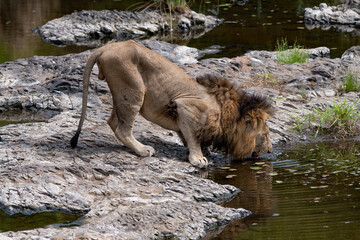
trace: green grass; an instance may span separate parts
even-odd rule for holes
[[[360,88],[359,77],[357,73],[351,70],[347,70],[342,77],[340,81],[340,90],[346,92],[356,91],[356,92],[360,91]]]
[[[360,118],[360,113],[359,106],[360,100],[356,101],[352,103],[346,103],[346,99],[341,103],[334,102],[332,106],[328,105],[323,109],[317,108],[314,107],[314,111],[296,119],[297,124],[294,128],[299,130],[303,130],[306,128],[316,129],[314,137],[318,137],[316,136],[324,130],[328,132],[336,132],[342,135],[346,135],[350,133],[355,129]]]
[[[276,55],[278,62],[279,62],[287,64],[292,64],[297,62],[300,63],[304,63],[308,60],[308,55],[304,49],[295,41],[293,46],[289,47],[288,43],[286,38],[281,38],[280,40],[278,39],[276,44],[275,51],[277,52]]]

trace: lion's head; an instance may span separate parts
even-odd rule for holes
[[[273,148],[269,132],[268,128],[267,127],[267,132],[264,134],[257,135],[255,142],[255,147],[253,151],[251,156],[254,158],[257,158],[262,155],[267,153],[271,153],[273,150]]]
[[[213,130],[201,135],[208,143],[210,138],[212,140],[211,144],[216,148],[219,148],[224,150],[235,159],[241,159],[252,156],[257,157],[265,153],[272,151],[272,146],[269,134],[269,129],[265,121],[274,115],[274,109],[271,103],[266,97],[255,94],[250,94],[238,88],[227,80],[221,77],[212,75],[206,75],[197,78],[197,81],[208,88],[210,93],[215,95],[221,107],[221,116],[214,121],[209,117],[207,129]]]
[[[231,156],[235,159],[242,159],[251,156],[256,158],[261,155],[272,151],[272,145],[271,140],[269,134],[269,129],[265,121],[270,118],[272,113],[272,109],[267,109],[270,105],[263,109],[256,107],[248,112],[245,112],[235,124],[236,131],[234,136],[229,139],[228,151]],[[264,98],[258,98],[258,96],[250,95],[249,98],[255,98],[255,101],[259,100],[262,101],[268,101]]]

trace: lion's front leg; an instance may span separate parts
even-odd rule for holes
[[[176,100],[177,105],[178,117],[178,125],[181,131],[179,135],[182,140],[189,150],[189,161],[192,165],[200,168],[204,168],[208,166],[208,161],[206,157],[204,157],[201,148],[201,144],[196,137],[196,131],[201,128],[203,118],[205,113],[207,109],[200,100],[187,99],[183,100]]]
[[[200,143],[198,141],[192,132],[188,125],[186,126],[184,125],[180,127],[184,136],[186,140],[187,146],[189,150],[189,162],[194,166],[201,168],[205,168],[208,166],[208,162],[207,158],[203,156]]]

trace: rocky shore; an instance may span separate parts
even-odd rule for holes
[[[207,16],[187,9],[184,14],[173,14],[171,18],[155,10],[149,10],[137,12],[111,10],[103,10],[99,11],[91,10],[85,10],[66,15],[60,18],[49,21],[44,25],[37,28],[33,31],[38,32],[44,41],[57,45],[71,45],[75,44],[79,45],[96,46],[106,41],[114,39],[131,39],[148,37],[158,35],[158,38],[164,38],[171,33],[181,34],[181,39],[189,39],[201,35],[220,24],[222,21],[212,16]]]
[[[350,32],[357,36],[360,36],[360,1],[356,0],[346,1],[346,3],[335,6],[329,6],[325,3],[321,3],[318,7],[309,8],[305,8],[304,18],[306,26],[309,29],[320,27],[325,30],[329,29],[331,27],[335,27],[343,32]]]
[[[221,185],[200,176],[206,176],[206,172],[192,167],[187,161],[187,151],[175,134],[148,122],[139,116],[135,126],[135,136],[141,141],[156,148],[156,157],[140,158],[117,142],[106,122],[111,110],[110,94],[105,81],[98,80],[96,67],[91,80],[87,118],[78,148],[74,150],[70,148],[69,141],[76,129],[81,106],[82,76],[84,65],[91,51],[57,57],[34,57],[0,64],[0,110],[4,113],[18,109],[27,112],[37,113],[48,112],[50,118],[45,121],[3,126],[0,130],[0,208],[9,214],[20,213],[29,214],[46,211],[58,211],[84,214],[84,224],[78,227],[64,228],[49,227],[25,231],[0,233],[0,239],[32,239],[40,236],[44,239],[77,239],[86,237],[100,239],[198,239],[205,236],[210,229],[216,229],[235,219],[246,217],[250,213],[244,209],[228,209],[215,204],[230,199],[241,190],[229,185]],[[199,50],[189,48],[184,51],[175,50],[180,46],[148,40],[141,43],[159,52],[174,56],[174,50],[178,55],[192,54],[178,58],[177,64],[192,76],[208,72],[215,72],[231,79],[246,89],[270,96],[277,108],[276,117],[268,122],[273,143],[277,145],[312,141],[310,132],[299,133],[291,129],[294,125],[294,118],[312,109],[342,99],[351,102],[360,97],[358,92],[340,93],[338,87],[340,76],[345,68],[351,66],[359,71],[360,47],[350,48],[341,58],[331,59],[325,56],[330,50],[323,48],[311,50],[311,57],[306,63],[287,65],[277,62],[275,52],[253,51],[240,57],[198,60]],[[221,157],[212,153],[208,158],[215,166]]]

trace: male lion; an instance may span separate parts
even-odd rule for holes
[[[201,147],[212,145],[218,148],[222,148],[234,158],[243,158],[251,155],[255,156],[273,150],[266,121],[273,114],[273,108],[266,98],[248,94],[237,88],[227,80],[210,75],[204,76],[195,80],[170,61],[151,50],[130,40],[128,41],[108,44],[98,49],[89,57],[84,70],[82,111],[78,129],[71,141],[71,146],[75,149],[85,117],[89,82],[92,68],[96,62],[99,68],[98,79],[106,79],[113,98],[113,110],[108,123],[118,139],[125,145],[141,156],[152,156],[155,151],[151,146],[143,145],[134,138],[132,130],[135,118],[138,112],[146,119],[167,129],[176,131],[189,150],[189,160],[192,165],[202,168],[208,166],[208,160],[202,155]],[[262,145],[255,148],[256,138]]]

